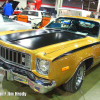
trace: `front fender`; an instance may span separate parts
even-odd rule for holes
[[[60,79],[58,83],[57,81],[58,85],[57,83],[58,86],[64,83],[70,79],[74,74],[80,64],[87,59],[91,58],[95,59],[93,51],[93,47],[92,47],[78,51],[75,52],[68,55],[62,57],[54,61],[53,60],[52,67],[52,71],[49,72],[52,72],[53,70],[52,77],[54,78],[59,77]],[[70,68],[64,71],[62,71],[62,68],[66,67],[67,66]],[[54,75],[55,74],[57,75]]]

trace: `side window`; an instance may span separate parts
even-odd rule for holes
[[[28,15],[38,16],[38,12],[32,11],[28,11]],[[26,15],[27,15],[27,14],[26,13]]]
[[[32,12],[33,17],[34,16],[38,16],[38,12]]]
[[[38,12],[35,12],[35,16],[38,16]]]
[[[80,20],[79,23],[79,27],[81,32],[88,33],[88,35],[95,37],[97,37],[99,32],[99,23],[94,22],[90,21],[92,22],[84,21]]]

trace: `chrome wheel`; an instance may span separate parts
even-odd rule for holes
[[[80,83],[81,84],[85,74],[85,66],[81,66],[78,71],[76,77],[76,89],[77,89],[79,85],[80,87]]]
[[[85,62],[84,62],[80,64],[77,69],[73,76],[68,82],[63,84],[63,86],[65,90],[73,93],[79,90],[82,84],[83,80],[85,74],[86,66]]]

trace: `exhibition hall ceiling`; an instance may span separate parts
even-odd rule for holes
[[[28,0],[26,1],[34,3],[36,1],[34,0]]]
[[[65,7],[78,8],[82,9],[83,7],[84,10],[95,11],[97,10],[98,2],[98,0],[63,0],[63,5],[61,6]],[[41,0],[41,3],[44,4],[55,5],[56,0]],[[32,2],[36,1],[34,0],[28,0],[26,1]]]
[[[85,10],[96,11],[98,4],[98,0],[84,0],[83,5],[83,9]]]

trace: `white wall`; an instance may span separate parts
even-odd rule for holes
[[[13,0],[16,1],[20,2],[18,5],[19,8],[23,7],[24,9],[27,5],[27,0]]]
[[[91,11],[82,10],[82,17],[87,17],[88,14],[90,17]]]

